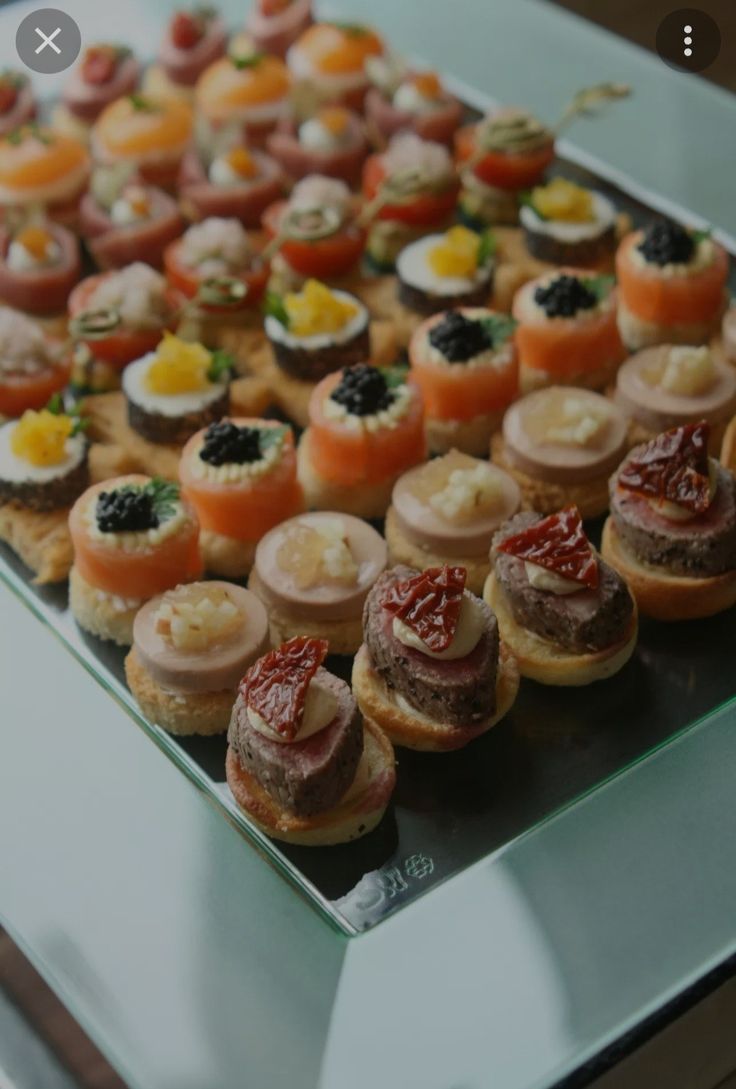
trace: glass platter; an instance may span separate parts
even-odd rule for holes
[[[324,915],[349,935],[369,928],[442,881],[503,846],[736,696],[736,680],[724,667],[723,648],[736,642],[736,609],[706,621],[669,625],[642,621],[637,649],[630,663],[615,677],[580,690],[547,688],[525,680],[512,712],[494,729],[460,752],[436,755],[397,750],[398,780],[393,802],[379,828],[362,840],[340,847],[312,849],[274,843],[253,827],[235,804],[224,779],[225,737],[176,739],[143,719],[123,680],[124,651],[81,632],[68,611],[66,586],[35,587],[26,568],[5,545],[0,544],[0,578],[59,636],[69,649],[178,765]],[[646,196],[646,202],[569,158],[561,157],[553,171],[599,189],[631,216],[635,226],[668,206],[665,200]],[[349,680],[351,660],[331,657],[325,665]],[[600,525],[589,526],[593,540],[598,538]]]

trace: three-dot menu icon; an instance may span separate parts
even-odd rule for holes
[[[719,54],[721,43],[721,35],[717,24],[709,14],[698,9],[687,8],[673,11],[663,19],[658,28],[656,38],[656,48],[661,58],[669,67],[688,72],[702,72],[714,62]]]

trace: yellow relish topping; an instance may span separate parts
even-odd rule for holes
[[[478,268],[481,239],[477,233],[463,226],[455,226],[445,232],[443,240],[429,251],[428,258],[431,271],[439,276],[448,277],[469,278],[474,276]]]
[[[227,154],[226,159],[228,164],[239,177],[246,178],[250,178],[255,176],[258,172],[258,168],[252,155],[244,147],[236,147]]]
[[[199,343],[187,342],[166,331],[146,374],[146,385],[151,393],[166,395],[174,395],[199,391],[207,388],[211,384],[208,375],[212,365],[212,353]]]
[[[13,454],[35,466],[42,467],[60,464],[66,457],[66,441],[71,436],[75,423],[69,416],[53,413],[46,408],[40,411],[27,410],[23,415],[12,432],[10,443]]]
[[[284,299],[284,306],[288,316],[288,330],[298,337],[306,337],[339,331],[354,318],[358,311],[355,305],[340,298],[325,285],[318,281],[309,279],[300,293],[288,293]]]
[[[49,231],[42,227],[38,226],[27,226],[15,235],[15,241],[21,244],[34,260],[39,261],[45,260],[49,245],[53,242],[53,237]]]
[[[593,195],[590,191],[558,176],[545,186],[533,188],[531,196],[531,204],[544,218],[563,222],[578,223],[591,222],[594,218]]]

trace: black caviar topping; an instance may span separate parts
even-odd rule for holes
[[[488,329],[481,321],[470,319],[460,311],[450,311],[430,329],[428,338],[431,346],[441,353],[449,362],[465,362],[493,347],[493,341]]]
[[[142,488],[126,487],[113,491],[104,491],[99,494],[96,507],[96,520],[99,531],[106,533],[145,531],[159,527],[160,521],[153,496]]]
[[[647,229],[641,242],[637,248],[643,255],[647,262],[663,267],[670,263],[685,264],[691,260],[695,247],[695,242],[692,236],[679,224],[666,220],[660,220],[650,225]]]
[[[576,277],[564,274],[559,276],[546,285],[537,287],[534,294],[534,300],[544,310],[547,317],[573,317],[578,311],[592,309],[598,304],[598,296]]]
[[[229,421],[221,421],[210,424],[205,434],[204,442],[199,454],[200,459],[213,466],[220,466],[224,464],[244,464],[259,461],[262,456],[261,438],[263,433],[261,429],[247,426],[240,427]]]
[[[359,416],[370,416],[389,408],[394,401],[395,393],[389,386],[385,374],[378,368],[363,362],[343,369],[341,380],[330,395],[331,399],[344,407],[349,414]]]

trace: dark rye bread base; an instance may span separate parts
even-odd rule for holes
[[[474,650],[464,658],[453,660],[434,659],[399,642],[393,634],[393,618],[379,603],[391,585],[418,574],[415,569],[401,565],[381,575],[368,596],[364,609],[364,636],[373,667],[390,690],[405,698],[418,711],[437,722],[456,727],[469,727],[491,720],[496,710],[496,686],[499,652],[499,634],[496,619],[490,608],[483,602],[484,632]]]
[[[586,653],[606,650],[625,639],[631,628],[634,604],[625,582],[613,568],[599,559],[599,586],[594,590],[585,589],[570,595],[559,595],[533,587],[526,576],[524,560],[496,550],[498,543],[541,520],[541,516],[532,512],[522,512],[505,524],[494,537],[492,552],[496,577],[505,595],[516,623],[547,641],[574,653]]]
[[[337,698],[338,710],[332,722],[324,729],[302,741],[287,744],[272,741],[252,728],[248,720],[245,699],[240,694],[233,709],[227,740],[244,768],[250,772],[269,795],[286,810],[298,816],[312,816],[330,809],[338,803],[353,782],[363,751],[363,727],[362,718],[347,684],[320,667],[315,677]]]
[[[305,381],[317,382],[329,374],[340,369],[357,363],[369,361],[371,352],[370,332],[368,322],[365,327],[354,337],[348,341],[318,349],[294,348],[275,340],[270,341],[276,363],[288,376]]]
[[[574,242],[567,242],[556,239],[547,234],[524,227],[524,236],[526,247],[530,255],[541,261],[556,265],[566,265],[576,267],[596,265],[610,257],[616,248],[617,239],[615,223],[595,237]]]
[[[668,521],[654,511],[646,498],[618,487],[614,476],[611,481],[611,513],[617,534],[627,549],[640,561],[675,575],[706,578],[723,574],[736,569],[736,478],[724,467],[718,465],[716,493],[708,510],[690,521],[678,522]]]
[[[11,482],[0,477],[0,505],[13,502],[23,509],[38,512],[48,512],[71,507],[76,500],[90,484],[90,476],[88,460],[89,448],[87,445],[80,463],[67,473],[46,482],[25,481],[21,482]]]
[[[419,314],[429,316],[450,309],[462,307],[483,307],[487,305],[493,288],[493,276],[491,272],[488,278],[471,291],[459,294],[444,295],[430,292],[426,292],[398,278],[398,299],[406,308]]]
[[[198,431],[219,420],[228,414],[230,406],[229,390],[225,390],[221,396],[200,410],[175,416],[170,416],[149,412],[131,400],[127,399],[127,414],[130,428],[150,443],[165,445],[182,445]]]

